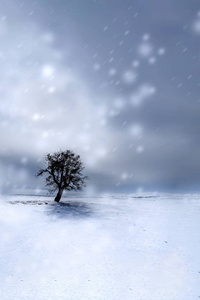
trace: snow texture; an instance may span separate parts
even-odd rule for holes
[[[0,249],[0,300],[12,299],[19,300],[35,299],[40,300],[63,299],[78,300],[90,299],[100,300],[107,299],[111,300],[130,299],[145,300],[149,299],[160,300],[191,300],[200,298],[200,258],[199,254],[200,246],[200,195],[142,195],[144,196],[134,195],[118,195],[84,196],[63,198],[63,203],[54,203],[52,198],[33,196],[1,196],[0,207],[0,234],[1,238]]]

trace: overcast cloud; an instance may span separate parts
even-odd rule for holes
[[[84,0],[62,1],[44,0],[36,1],[0,0],[0,136],[1,140],[0,157],[1,164],[0,173],[0,187],[2,192],[15,192],[42,189],[42,182],[34,178],[38,168],[42,166],[44,154],[62,149],[71,149],[80,154],[90,178],[89,185],[91,189],[100,191],[133,192],[138,190],[151,191],[198,191],[200,184],[200,81],[199,56],[200,42],[200,2],[193,0],[140,0],[136,1],[120,0]]]

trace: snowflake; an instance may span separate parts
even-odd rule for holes
[[[37,114],[37,113],[33,115],[32,118],[35,122],[36,121],[40,119],[40,114]]]
[[[158,55],[164,55],[166,51],[165,48],[159,48],[158,51]]]
[[[110,76],[114,76],[116,73],[116,69],[112,68],[113,69],[110,69],[108,73],[109,73]]]
[[[125,31],[124,35],[127,35],[131,32],[128,30],[126,31]]]
[[[144,151],[144,147],[140,145],[140,146],[137,147],[136,150],[137,153],[142,153]]]
[[[96,71],[100,70],[100,64],[94,64],[93,69]]]
[[[147,42],[144,42],[140,44],[138,48],[138,52],[140,56],[144,57],[148,57],[152,54],[153,50],[153,48],[151,44]]]
[[[48,89],[48,93],[49,93],[51,94],[55,92],[56,88],[53,86],[52,86]]]
[[[145,34],[142,38],[145,42],[146,41],[150,39],[150,35],[149,34]]]
[[[54,68],[50,65],[45,65],[42,69],[42,75],[46,78],[52,78],[54,74]]]
[[[156,92],[156,88],[153,86],[147,84],[143,84],[145,85],[140,86],[138,90],[134,93],[131,95],[130,99],[131,103],[135,106],[137,106],[143,103],[143,101],[151,96]]]
[[[154,57],[150,57],[148,61],[150,65],[151,64],[155,64],[156,60],[156,58]]]
[[[120,109],[124,108],[125,104],[125,100],[122,98],[116,98],[114,101],[114,107],[118,109]]]
[[[200,34],[200,19],[196,20],[193,24],[193,29],[195,33]]]
[[[137,138],[141,137],[143,130],[143,128],[138,124],[133,124],[129,129],[131,135],[135,137],[139,137]]]
[[[137,77],[137,74],[133,71],[126,71],[123,75],[123,80],[126,84],[130,84],[135,82]]]
[[[121,177],[122,180],[126,180],[128,178],[128,174],[127,173],[123,173],[121,176]]]
[[[140,65],[140,62],[136,60],[134,60],[132,64],[133,67],[136,68]]]

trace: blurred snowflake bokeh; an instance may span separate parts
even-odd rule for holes
[[[144,0],[142,5],[138,1],[120,0],[107,2],[98,0],[85,3],[78,1],[51,2],[44,0],[38,2],[29,0],[25,2],[9,0],[0,2],[0,35],[1,39],[0,56],[1,70],[0,79],[0,132],[1,142],[0,157],[1,161],[0,184],[2,192],[41,191],[42,183],[35,180],[34,176],[38,167],[42,165],[44,154],[62,149],[72,149],[82,157],[90,180],[88,190],[105,191],[135,191],[140,188],[147,190],[192,190],[198,187],[198,171],[200,166],[198,149],[200,145],[198,129],[200,125],[199,86],[198,74],[199,64],[199,38],[200,28],[199,7],[194,0],[183,4],[181,0],[173,2],[165,0],[161,2],[156,0],[152,4]]]

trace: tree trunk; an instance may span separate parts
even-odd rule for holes
[[[54,201],[59,202],[62,196],[63,192],[64,189],[62,188],[60,188],[54,200]]]

